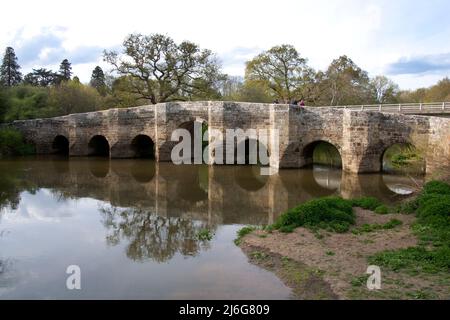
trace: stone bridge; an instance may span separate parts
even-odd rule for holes
[[[450,119],[426,116],[395,114],[372,111],[361,111],[339,108],[302,108],[283,105],[224,102],[185,102],[181,103],[167,103],[123,109],[112,109],[45,119],[16,121],[9,125],[21,130],[27,141],[34,144],[39,155],[65,152],[72,156],[104,155],[113,158],[130,158],[146,156],[152,153],[157,161],[171,161],[170,155],[173,147],[177,142],[171,141],[171,134],[177,127],[192,130],[194,122],[206,122],[209,129],[217,129],[224,133],[226,129],[254,129],[279,130],[279,157],[275,158],[271,156],[271,166],[281,168],[298,168],[311,164],[314,147],[320,142],[328,142],[336,147],[341,156],[344,171],[356,173],[379,172],[382,167],[382,157],[387,148],[395,144],[412,144],[424,153],[427,173],[435,173],[445,170],[450,170]],[[269,155],[274,147],[270,142],[267,147]]]

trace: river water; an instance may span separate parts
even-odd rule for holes
[[[307,169],[283,170],[271,177],[261,176],[258,166],[178,166],[168,163],[156,163],[150,160],[111,160],[88,158],[32,157],[0,161],[0,299],[26,298],[93,299],[97,298],[120,299],[286,299],[291,297],[291,291],[273,274],[249,263],[245,255],[233,243],[238,229],[245,225],[265,225],[271,223],[286,209],[313,198],[330,195],[340,195],[344,197],[374,196],[387,203],[394,203],[404,198],[413,188],[413,182],[406,177],[380,174],[352,175],[330,168],[317,166]],[[81,271],[81,290],[68,290],[66,268],[71,265],[78,265]],[[208,228],[214,235],[210,241],[197,239],[198,232]]]

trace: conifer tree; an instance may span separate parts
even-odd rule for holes
[[[0,83],[5,86],[11,87],[16,85],[20,83],[22,79],[22,75],[20,71],[20,67],[17,62],[17,58],[14,51],[13,47],[7,47],[5,53],[2,63],[0,67]]]

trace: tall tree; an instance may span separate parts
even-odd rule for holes
[[[96,66],[92,72],[90,83],[90,85],[94,88],[102,95],[106,95],[106,85],[105,76],[103,71],[100,66]]]
[[[307,60],[301,56],[293,46],[289,45],[276,46],[258,55],[246,63],[246,72],[245,76],[246,80],[251,81],[258,82],[271,91],[274,97],[283,101],[288,102],[297,95],[302,94],[304,87],[310,80],[311,75],[314,73],[311,68],[307,66]]]
[[[51,115],[66,115],[72,113],[77,113],[98,110],[101,108],[101,98],[98,92],[92,87],[84,85],[77,80],[75,76],[73,80],[63,81],[57,86],[52,86],[49,90],[48,105]]]
[[[24,78],[24,83],[36,86],[41,86],[45,87],[50,85],[54,83],[57,76],[53,71],[45,69],[46,68],[41,68],[39,69],[33,69],[33,71],[32,72],[27,74]]]
[[[177,44],[169,37],[159,34],[154,34],[146,36],[139,34],[132,34],[124,40],[123,60],[116,51],[104,52],[104,60],[111,64],[120,76],[127,76],[131,78],[130,84],[132,92],[154,104],[161,102],[177,100],[189,100],[196,96],[209,96],[219,90],[218,86],[223,76],[220,71],[220,67],[213,53],[208,50],[201,50],[198,45],[187,41]]]
[[[17,58],[14,51],[13,47],[7,47],[4,56],[2,64],[0,67],[0,82],[5,86],[11,87],[20,83],[22,79],[22,75],[20,71],[20,67],[17,61]]]
[[[71,63],[66,59],[65,59],[60,63],[59,75],[62,81],[67,81],[71,79],[72,74],[72,70]]]
[[[399,91],[399,86],[391,80],[384,76],[377,76],[370,80],[370,84],[374,101],[381,104],[386,103],[396,103],[396,97]]]
[[[344,55],[332,61],[325,74],[326,87],[327,87],[329,102],[330,105],[349,104],[355,104],[366,103],[370,97],[369,84],[369,78],[368,73],[356,65],[351,59]]]

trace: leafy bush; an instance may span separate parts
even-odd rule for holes
[[[423,194],[427,194],[444,195],[450,195],[450,185],[444,182],[440,181],[431,181],[426,184],[423,189]]]
[[[350,225],[355,224],[355,217],[353,211],[351,202],[338,197],[328,197],[309,201],[289,210],[278,218],[273,227],[282,232],[292,232],[295,228],[303,226],[312,229],[316,228],[325,229],[341,233],[349,230]]]
[[[48,88],[36,87],[25,85],[19,85],[8,89],[6,101],[5,100],[6,108],[5,121],[8,122],[19,119],[28,119],[41,117],[43,116],[48,105]]]
[[[365,197],[361,198],[352,200],[352,203],[354,207],[358,207],[369,210],[373,210],[372,211],[379,207],[383,205],[379,200],[373,197]]]
[[[4,156],[19,155],[28,155],[34,153],[34,147],[24,142],[23,137],[21,133],[13,129],[0,129],[0,157]]]
[[[445,222],[446,225],[449,225],[450,211],[450,195],[446,196],[442,196],[434,201],[428,201],[423,204],[417,211],[417,215],[419,219],[422,223],[429,223],[435,225],[433,222],[435,218],[443,218],[442,222]]]
[[[411,214],[415,213],[419,206],[419,203],[417,199],[413,199],[402,203],[395,207],[394,211],[397,213]]]

